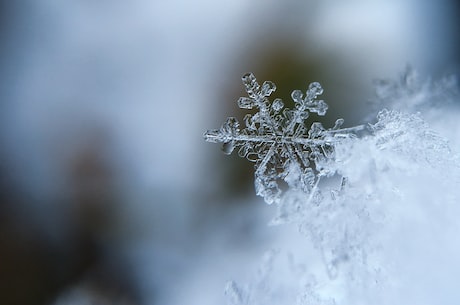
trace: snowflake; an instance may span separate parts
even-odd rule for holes
[[[262,196],[266,202],[270,204],[280,201],[282,193],[280,183],[284,181],[290,190],[299,190],[307,194],[314,194],[321,177],[334,174],[330,166],[325,166],[334,160],[334,145],[344,139],[353,137],[357,131],[364,129],[364,125],[350,128],[340,128],[345,120],[337,119],[333,128],[325,129],[321,123],[313,122],[308,129],[307,120],[312,112],[324,117],[329,106],[322,100],[317,99],[324,91],[318,82],[311,83],[305,93],[299,90],[294,90],[291,95],[295,105],[294,109],[285,108],[282,100],[278,98],[270,103],[269,97],[276,89],[274,82],[266,81],[260,86],[252,72],[243,76],[242,80],[248,96],[239,98],[238,106],[243,109],[257,109],[256,114],[247,114],[244,118],[245,128],[241,129],[239,121],[233,117],[229,117],[223,124],[220,129],[208,130],[204,135],[206,142],[223,143],[223,150],[226,154],[230,154],[237,148],[239,155],[255,163],[255,187],[257,195]]]

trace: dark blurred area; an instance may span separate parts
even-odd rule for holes
[[[459,4],[455,1],[261,1],[220,4],[205,0],[194,3],[183,1],[94,1],[74,0],[65,2],[21,0],[0,3],[0,304],[131,304],[207,304],[216,304],[215,295],[220,296],[219,284],[227,277],[223,272],[239,262],[231,263],[234,253],[264,241],[255,231],[259,220],[251,203],[262,204],[253,194],[252,165],[234,155],[231,160],[201,138],[206,129],[217,128],[230,114],[241,118],[245,115],[237,109],[236,100],[244,94],[240,79],[245,72],[253,71],[260,81],[273,80],[278,88],[273,97],[281,97],[288,107],[292,89],[306,89],[309,82],[320,81],[325,89],[324,97],[330,109],[322,124],[329,126],[339,117],[344,117],[347,127],[360,122],[368,113],[367,102],[372,94],[371,79],[396,76],[409,63],[426,75],[459,74]]]
[[[88,298],[87,304],[136,304],[137,297],[135,288],[129,279],[130,275],[125,262],[118,260],[116,254],[108,253],[107,236],[116,224],[114,212],[117,204],[116,177],[112,167],[106,158],[105,138],[96,129],[88,138],[88,143],[82,143],[63,167],[66,189],[53,196],[37,196],[20,187],[5,170],[1,171],[0,249],[1,257],[0,274],[1,304],[50,304],[56,301],[56,297],[74,285],[84,285],[82,294],[84,299]],[[32,204],[47,210],[38,211],[31,208]],[[67,304],[59,301],[55,304]],[[76,301],[69,300],[70,305]]]

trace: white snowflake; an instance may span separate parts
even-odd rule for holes
[[[284,181],[288,186],[290,190],[299,190],[307,194],[313,194],[321,177],[333,174],[330,169],[324,166],[327,162],[333,160],[335,144],[346,138],[353,137],[357,131],[364,129],[364,125],[350,128],[341,128],[344,120],[339,118],[331,129],[325,129],[321,123],[315,122],[308,127],[307,120],[312,112],[321,116],[325,115],[328,108],[327,104],[322,100],[316,98],[323,93],[323,89],[318,82],[314,82],[309,85],[305,94],[299,90],[294,90],[291,95],[295,105],[294,109],[285,108],[281,99],[276,99],[271,103],[269,97],[276,89],[274,82],[266,81],[260,86],[252,72],[241,77],[248,96],[238,99],[238,106],[243,109],[257,109],[256,114],[247,114],[244,118],[246,128],[240,129],[240,122],[235,117],[228,117],[220,129],[208,130],[204,135],[207,142],[222,143],[224,152],[229,154],[238,147],[238,155],[255,163],[255,186],[257,195],[262,196],[268,204],[279,202],[282,194],[280,182]]]

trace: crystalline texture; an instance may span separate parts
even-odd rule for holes
[[[293,91],[291,96],[296,105],[294,109],[285,108],[281,99],[276,99],[270,103],[269,96],[277,89],[274,83],[266,81],[260,86],[252,72],[243,76],[242,80],[248,96],[239,98],[238,106],[243,109],[257,109],[256,114],[247,114],[244,119],[245,128],[241,129],[238,120],[233,117],[228,118],[220,129],[208,130],[204,135],[206,142],[223,143],[223,151],[229,155],[234,149],[238,149],[239,156],[246,158],[250,161],[255,163],[255,187],[257,195],[262,196],[267,203],[275,203],[280,200],[282,193],[279,182],[287,183],[291,190],[298,190],[308,194],[313,193],[320,178],[331,172],[323,170],[322,164],[325,160],[334,158],[334,145],[340,140],[351,136],[355,132],[364,128],[361,126],[344,129],[340,129],[344,119],[338,119],[332,129],[325,129],[320,122],[313,123],[308,129],[306,121],[312,112],[321,116],[325,115],[328,108],[327,104],[322,100],[316,99],[323,93],[323,89],[318,82],[311,83],[305,93],[299,90]]]

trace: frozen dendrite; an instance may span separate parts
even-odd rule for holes
[[[321,177],[334,174],[326,164],[334,159],[334,146],[342,140],[354,136],[355,132],[361,130],[364,126],[359,126],[351,128],[340,128],[345,120],[337,119],[333,128],[325,129],[321,123],[315,122],[308,126],[307,120],[311,112],[323,116],[327,113],[328,105],[322,100],[316,98],[323,93],[323,89],[317,81],[310,84],[305,94],[299,90],[294,90],[291,95],[295,105],[294,109],[285,108],[281,99],[276,99],[270,103],[269,96],[277,89],[274,83],[266,81],[260,86],[252,72],[241,77],[248,96],[238,99],[238,106],[243,109],[257,109],[256,114],[248,114],[244,117],[245,127],[241,129],[238,119],[229,116],[220,129],[208,130],[204,135],[207,142],[223,143],[223,151],[228,154],[237,148],[239,156],[244,157],[255,164],[255,187],[257,195],[262,196],[267,203],[279,202],[282,193],[280,184],[283,180],[290,189],[313,195]]]

